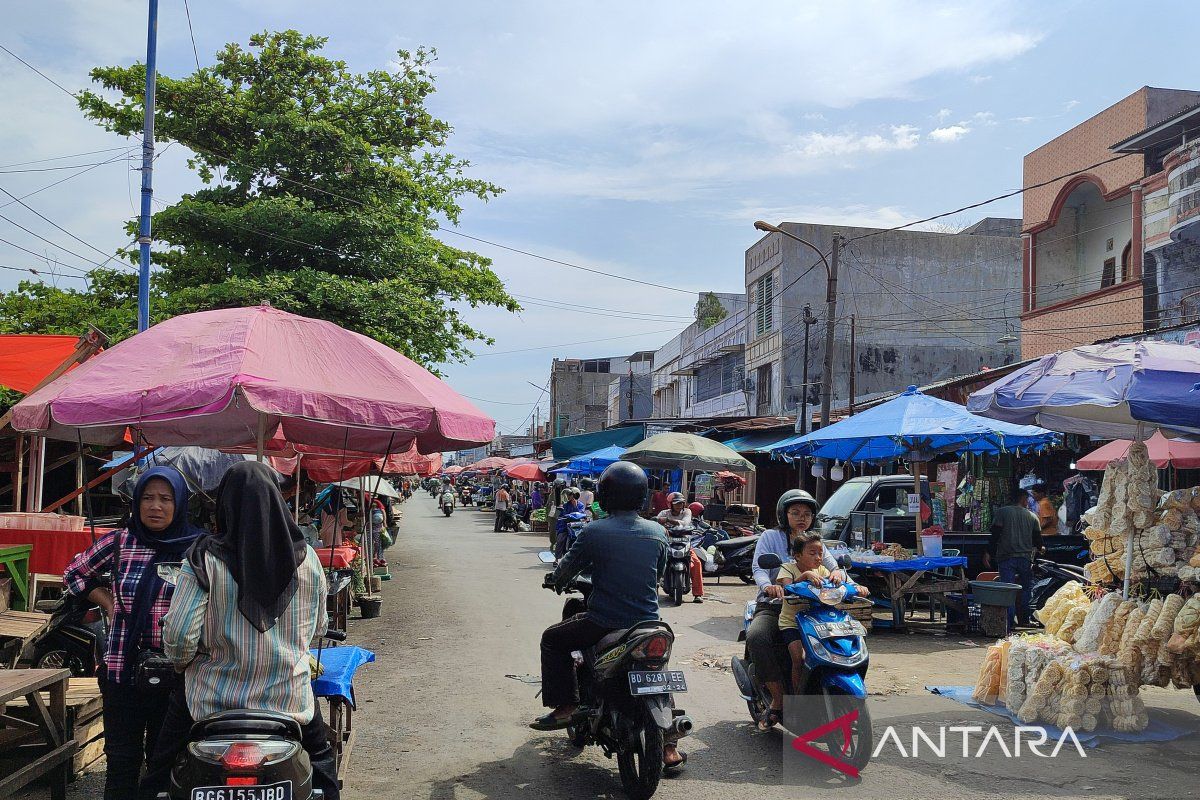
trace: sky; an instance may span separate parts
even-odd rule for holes
[[[445,241],[483,253],[526,310],[465,309],[467,321],[496,340],[465,364],[438,365],[453,385],[494,416],[502,433],[523,432],[536,402],[544,413],[551,358],[620,355],[660,346],[689,323],[697,291],[744,291],[744,250],[758,240],[754,219],[879,226],[900,224],[977,202],[1021,186],[1022,156],[1144,85],[1200,89],[1191,26],[1165,24],[1175,3],[1158,4],[1153,15],[1128,2],[642,2],[355,2],[343,4],[297,0],[189,0],[194,49],[183,0],[160,0],[159,72],[185,75],[229,41],[245,42],[253,32],[291,28],[329,37],[326,52],[359,72],[389,67],[397,50],[436,47],[438,90],[429,107],[455,127],[447,149],[471,162],[470,173],[506,189],[489,203],[467,200],[457,231],[489,245],[443,231]],[[12,288],[32,268],[61,285],[80,285],[72,270],[102,261],[126,241],[123,225],[137,213],[140,150],[82,118],[70,96],[0,50],[0,289]],[[6,6],[0,44],[72,92],[88,85],[89,68],[145,60],[146,0],[45,0]],[[186,149],[176,144],[161,153],[154,174],[156,198],[168,203],[201,185],[186,165]],[[1020,199],[1013,198],[950,219],[962,226],[985,216],[1020,216]],[[555,262],[565,262],[687,290],[689,294],[584,272]],[[2,193],[24,197],[37,215]]]

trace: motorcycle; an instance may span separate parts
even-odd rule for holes
[[[39,669],[69,669],[74,677],[95,676],[99,644],[104,638],[104,625],[100,608],[89,601],[65,591],[63,595],[51,608],[50,623],[25,646],[22,660]]]
[[[705,569],[705,575],[717,577],[729,576],[738,578],[747,584],[753,584],[753,557],[760,535],[756,533],[751,535],[737,537],[714,542],[711,546],[716,550],[713,554],[714,570]]]
[[[556,559],[561,559],[574,543],[587,523],[587,515],[583,512],[572,512],[558,517],[556,523],[555,555]]]
[[[663,591],[675,605],[682,605],[684,596],[691,591],[691,578],[690,567],[694,529],[690,527],[667,529],[668,545],[668,564],[661,581]]]
[[[775,654],[785,678],[786,691],[790,694],[822,698],[824,719],[805,721],[812,728],[854,714],[847,730],[837,726],[823,740],[831,756],[861,770],[868,762],[874,744],[864,680],[869,662],[864,626],[836,607],[843,601],[858,596],[857,588],[851,582],[837,586],[826,580],[819,588],[805,581],[784,587],[785,594],[809,600],[809,606],[796,613],[805,653],[800,686],[791,686],[791,660],[786,647],[781,641]],[[743,658],[732,657],[731,668],[739,690],[756,722],[763,718],[771,707],[771,694],[760,680],[747,647]],[[774,553],[759,557],[758,566],[769,570],[778,568],[782,562]],[[744,641],[756,606],[755,600],[747,604],[740,640]]]
[[[301,726],[291,717],[280,713],[247,709],[239,709],[212,714],[193,725],[189,744],[172,769],[168,791],[158,794],[159,800],[303,800],[321,800],[325,794],[312,786],[312,769],[308,754],[302,747]],[[344,641],[346,633],[329,629],[322,637],[334,641]]]
[[[1032,566],[1033,579],[1030,602],[1031,610],[1040,610],[1062,586],[1071,581],[1075,581],[1087,586],[1091,579],[1083,568],[1073,565],[1060,564],[1048,559],[1036,559]]]
[[[616,756],[622,787],[633,800],[647,800],[655,793],[663,771],[664,735],[685,736],[692,731],[693,723],[683,710],[674,708],[673,693],[687,691],[684,672],[667,670],[674,639],[673,630],[663,621],[646,621],[628,629],[611,632],[586,652],[573,652],[579,682],[582,717],[565,731],[575,747],[597,744],[608,759]],[[573,580],[567,591],[579,592],[583,597],[570,597],[564,602],[563,619],[586,609],[586,602],[591,590],[591,579],[585,575]],[[554,554],[543,550],[538,557],[544,563],[554,563]],[[543,587],[553,589],[550,573],[543,582]]]
[[[440,502],[441,510],[445,517],[449,517],[453,513],[454,507],[454,501],[452,496],[446,496],[444,492]]]

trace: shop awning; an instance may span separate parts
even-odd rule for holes
[[[556,461],[562,461],[613,445],[627,447],[637,444],[645,438],[644,427],[640,425],[555,438],[551,441],[553,456]]]
[[[739,453],[762,453],[769,452],[774,445],[795,435],[791,432],[773,431],[775,432],[757,432],[747,434],[722,442],[728,447]]]
[[[74,353],[79,342],[78,336],[0,335],[0,385],[27,394]]]
[[[1200,469],[1200,443],[1170,440],[1157,431],[1146,443],[1150,460],[1159,468],[1174,467],[1178,469]],[[1104,470],[1111,462],[1127,457],[1129,448],[1132,444],[1132,440],[1116,440],[1105,445],[1077,460],[1076,467],[1081,470]]]

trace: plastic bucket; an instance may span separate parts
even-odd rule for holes
[[[922,535],[921,538],[922,547],[924,556],[936,558],[942,556],[942,536],[930,536]]]
[[[380,616],[382,604],[382,598],[363,597],[359,599],[359,605],[362,619],[367,619],[376,618]]]

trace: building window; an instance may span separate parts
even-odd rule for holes
[[[1132,250],[1132,242],[1128,242],[1123,250],[1121,260],[1121,281],[1124,282],[1130,279],[1130,262]]]
[[[1103,269],[1101,285],[1102,288],[1106,287],[1113,286],[1115,282],[1116,272],[1116,258],[1108,258],[1103,263]]]
[[[744,377],[744,368],[741,354],[734,353],[726,355],[712,362],[702,365],[697,371],[695,382],[695,402],[700,402],[736,391],[741,391]]]
[[[767,364],[759,367],[756,372],[756,413],[760,415],[766,415],[770,413],[773,403],[772,364]]]
[[[765,276],[757,281],[754,286],[753,293],[755,305],[755,336],[761,336],[773,330],[774,317],[773,313],[775,285],[773,273]]]

